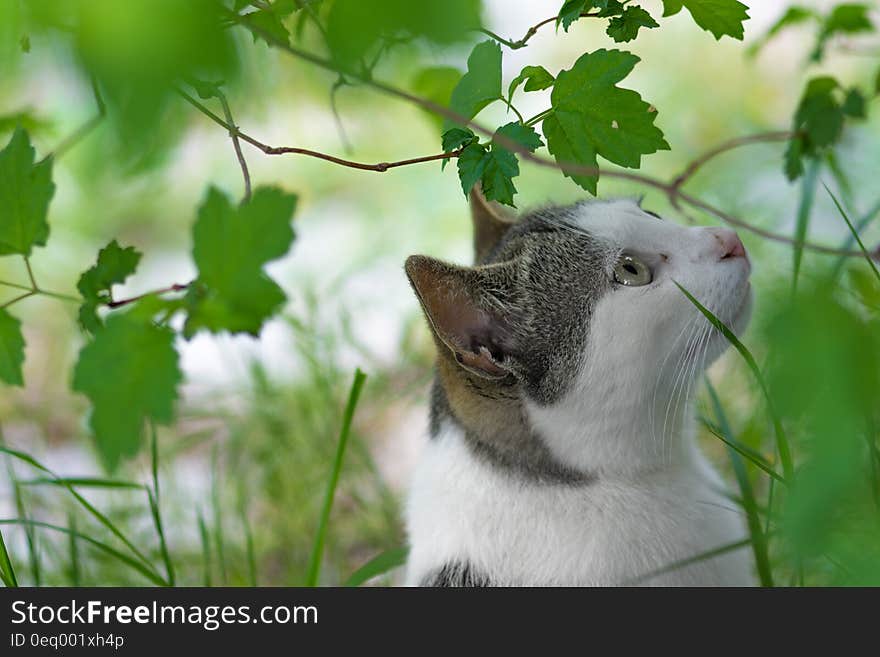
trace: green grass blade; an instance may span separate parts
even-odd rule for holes
[[[68,514],[68,527],[71,531],[68,535],[69,567],[68,573],[72,586],[77,587],[81,586],[81,570],[79,553],[79,549],[76,536],[77,531],[76,522],[76,517],[72,514]]]
[[[159,540],[161,558],[165,566],[166,572],[166,578],[169,586],[175,586],[175,571],[171,557],[168,548],[158,503],[154,496],[153,492],[148,487],[146,490],[151,513],[158,536]]]
[[[202,550],[203,578],[203,586],[208,587],[212,587],[212,556],[211,543],[208,529],[203,515],[200,510],[197,515],[200,539]]]
[[[61,477],[57,478],[41,477],[25,480],[20,480],[19,484],[25,486],[37,486],[44,485],[64,487],[74,486],[80,488],[102,488],[125,489],[135,489],[139,490],[143,488],[143,484],[121,480],[117,480],[87,477]]]
[[[675,282],[679,289],[706,318],[731,344],[739,352],[758,382],[764,397],[773,423],[778,452],[783,469],[783,475],[786,480],[791,481],[793,477],[793,465],[789,443],[779,418],[775,412],[769,392],[762,374],[753,356],[750,352],[727,326],[722,323],[715,315],[704,306],[687,290],[677,282]]]
[[[361,370],[357,369],[350,389],[348,401],[345,410],[334,462],[329,478],[316,534],[310,557],[305,586],[316,586],[318,582],[328,523],[339,478],[353,417],[366,376]]]
[[[160,495],[158,471],[159,454],[157,433],[155,423],[150,421],[151,461],[152,490],[145,486],[152,517],[159,540],[161,557],[165,566],[167,580],[170,586],[175,586],[175,571],[166,540],[160,509]]]
[[[15,571],[3,538],[2,532],[0,532],[0,579],[6,587],[11,588],[19,586],[16,578]]]
[[[880,282],[880,272],[877,268],[871,255],[867,250],[862,241],[857,231],[836,197],[823,181],[823,186],[832,199],[838,211],[846,223],[876,277]]]
[[[360,586],[372,578],[382,575],[396,568],[405,564],[409,551],[407,547],[398,547],[383,552],[374,557],[354,572],[343,585],[349,587],[356,587]]]
[[[761,585],[765,587],[773,587],[773,580],[767,542],[758,513],[755,495],[742,458],[736,450],[729,446],[728,451],[732,466],[741,494],[756,565]],[[735,440],[719,397],[707,377],[706,383],[716,416],[727,438],[725,442],[729,445]]]
[[[723,428],[715,425],[704,418],[701,418],[701,422],[706,429],[715,437],[722,441],[725,445],[734,450],[772,478],[780,483],[787,484],[784,478],[776,472],[772,465],[761,455],[734,438],[728,437],[733,435],[729,433],[726,437]]]
[[[89,544],[133,569],[158,586],[167,586],[166,582],[152,570],[146,567],[138,561],[116,549],[83,533],[75,531],[69,528],[39,521],[14,518],[16,519],[0,519],[0,525],[10,525],[29,526],[47,529],[68,535],[72,535],[76,538]]]
[[[855,234],[861,234],[873,221],[878,216],[880,216],[880,199],[858,220],[855,226]],[[830,277],[832,282],[837,280],[845,264],[849,257],[845,255],[839,255],[835,262]],[[851,248],[855,243],[854,235],[852,231],[842,243],[840,248],[847,250]]]
[[[220,584],[222,585],[227,583],[227,573],[225,555],[225,544],[223,518],[217,474],[218,468],[218,451],[215,445],[212,455],[211,498],[214,530],[213,533],[214,544],[219,572]]]
[[[750,538],[721,546],[697,555],[681,560],[672,563],[663,567],[639,576],[625,583],[627,585],[636,585],[663,574],[684,568],[690,565],[714,558],[748,546],[752,543]]]
[[[47,474],[53,479],[57,480],[76,500],[84,508],[102,525],[106,528],[124,544],[142,563],[146,568],[150,569],[154,577],[162,579],[155,570],[146,556],[101,512],[76,491],[72,485],[64,483],[62,479],[48,468],[27,454],[4,446],[0,446],[0,452],[18,459]],[[163,581],[163,586],[168,583]]]
[[[794,238],[792,292],[796,292],[803,254],[803,244],[806,239],[818,180],[818,176],[821,165],[819,159],[813,159],[810,164],[802,180],[801,193],[797,216],[797,220]]]
[[[248,578],[249,586],[255,587],[258,586],[257,568],[253,534],[246,505],[242,502],[240,506],[240,514],[245,540],[245,551],[248,570]]]
[[[37,537],[32,527],[27,526],[24,528],[28,555],[28,562],[30,566],[31,573],[34,586],[40,586],[42,578],[41,564],[37,544]],[[21,487],[11,462],[7,461],[7,470],[13,490],[15,504],[18,515],[23,518],[27,518],[26,506]]]

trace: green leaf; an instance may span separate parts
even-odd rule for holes
[[[193,256],[199,272],[198,278],[190,288],[185,301],[189,313],[184,328],[185,337],[190,337],[203,328],[215,333],[225,330],[234,333],[241,332],[258,335],[265,320],[275,313],[287,299],[284,292],[263,270],[264,264],[286,255],[295,236],[290,222],[296,203],[296,196],[272,187],[257,188],[249,201],[235,208],[223,193],[212,186],[201,206],[193,230]]]
[[[517,77],[510,83],[508,91],[508,103],[512,100],[513,95],[518,87],[525,81],[524,91],[533,91],[542,90],[551,87],[555,81],[554,77],[542,66],[525,66]]]
[[[445,107],[449,106],[452,92],[462,77],[462,73],[457,68],[445,66],[423,68],[415,77],[411,84],[412,91],[420,97],[429,100],[437,105]],[[443,123],[443,118],[428,110],[424,110],[425,114],[440,128]]]
[[[551,97],[554,113],[543,120],[543,129],[549,149],[559,163],[574,163],[597,167],[596,155],[623,167],[640,168],[642,155],[670,149],[661,130],[655,126],[656,111],[635,92],[615,85],[632,71],[639,58],[628,52],[601,49],[581,56],[571,69],[559,73]],[[566,174],[586,190],[595,194],[598,175],[578,175]]]
[[[496,131],[496,135],[501,135],[518,143],[525,148],[532,152],[544,145],[538,134],[533,127],[524,125],[518,122],[512,122],[501,127]]]
[[[863,94],[856,88],[851,88],[847,93],[841,108],[842,112],[846,115],[855,118],[866,118],[867,114],[866,109],[866,100]]]
[[[513,197],[517,191],[512,181],[519,173],[518,161],[515,154],[493,140],[489,145],[473,141],[465,147],[458,159],[458,171],[463,191],[466,196],[477,181],[481,181],[483,193],[488,200],[493,200],[513,206]],[[500,135],[519,144],[531,152],[543,145],[539,136],[532,127],[513,122],[496,130],[496,136]]]
[[[686,7],[697,25],[713,34],[717,40],[726,35],[742,41],[744,34],[743,22],[748,19],[748,7],[737,0],[663,0],[664,10],[664,17],[675,15],[681,11],[682,7]]]
[[[99,251],[96,263],[81,275],[77,285],[78,291],[82,294],[84,301],[79,310],[79,322],[83,328],[93,333],[100,329],[102,325],[96,311],[98,306],[110,302],[112,298],[111,288],[113,284],[120,284],[136,271],[142,254],[133,247],[122,248],[114,239],[105,247]]]
[[[443,134],[442,139],[442,147],[445,152],[449,152],[470,144],[477,139],[476,135],[470,130],[465,128],[452,128]]]
[[[130,312],[111,316],[103,329],[81,350],[74,370],[73,389],[86,395],[93,405],[89,423],[95,437],[98,451],[108,470],[114,471],[123,457],[133,457],[139,452],[144,424],[147,419],[167,425],[173,418],[173,409],[182,375],[178,363],[178,355],[174,347],[174,333],[170,328],[157,326],[149,320]]]
[[[11,385],[23,386],[22,365],[24,361],[24,352],[25,342],[21,330],[21,324],[19,320],[11,315],[4,309],[0,309],[0,380]]]
[[[274,40],[280,41],[285,44],[289,44],[290,39],[290,35],[287,29],[282,22],[282,16],[270,7],[259,11],[247,14],[243,18],[259,30],[266,33]],[[271,40],[257,33],[253,33],[253,39],[255,43],[260,38],[269,45],[273,45]]]
[[[330,8],[326,23],[327,41],[334,56],[345,63],[354,63],[376,47],[383,39],[416,37],[440,44],[456,43],[468,39],[469,33],[480,26],[480,0],[423,0],[416,6],[409,0],[335,0]]]
[[[556,23],[557,29],[561,25],[566,33],[572,23],[579,19],[586,7],[586,0],[566,0],[558,13]]]
[[[749,47],[748,54],[753,56],[762,48],[774,37],[784,29],[810,21],[816,21],[821,20],[821,16],[813,9],[799,6],[793,6],[788,8],[785,12],[770,28],[765,35],[758,39]]]
[[[607,34],[616,42],[627,42],[633,40],[637,37],[639,29],[644,27],[649,29],[659,27],[659,25],[646,10],[638,6],[628,6],[621,15],[611,19],[606,30]]]
[[[785,158],[785,171],[790,180],[796,179],[803,171],[802,158],[816,156],[839,141],[843,130],[845,115],[860,118],[864,113],[865,99],[858,90],[852,89],[842,101],[839,97],[841,92],[839,83],[833,77],[823,76],[810,79],[799,102],[793,121],[793,132],[797,133],[789,143]]]
[[[500,46],[496,41],[488,40],[476,45],[468,57],[468,69],[456,86],[452,93],[450,103],[450,109],[468,119],[472,118],[490,103],[501,98],[502,90],[502,55]],[[453,126],[454,122],[446,121],[447,129]]]
[[[462,188],[465,196],[469,194],[474,185],[477,181],[481,180],[487,162],[488,150],[485,145],[475,142],[466,147],[459,156],[457,162],[457,167]]]
[[[0,153],[0,255],[13,254],[29,256],[34,246],[45,246],[49,233],[47,218],[48,207],[56,188],[52,180],[52,157],[47,158],[34,165],[35,153],[27,133],[17,128],[8,144]]]
[[[868,5],[859,3],[849,3],[836,6],[830,13],[824,21],[814,51],[810,57],[815,61],[822,60],[827,42],[834,36],[840,34],[854,34],[873,31],[874,27],[870,19]]]

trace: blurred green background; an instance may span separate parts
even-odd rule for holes
[[[176,422],[158,432],[165,532],[181,584],[302,584],[353,372],[358,366],[368,373],[330,522],[321,583],[337,584],[374,555],[403,544],[400,501],[427,427],[426,398],[434,349],[401,269],[406,256],[419,252],[463,263],[471,260],[468,210],[454,169],[432,162],[374,174],[296,155],[267,156],[243,144],[254,184],[274,184],[299,195],[293,252],[268,268],[291,299],[283,314],[265,327],[261,338],[200,335],[179,345],[186,380]],[[0,141],[5,145],[17,123],[29,129],[38,154],[49,152],[96,111],[82,61],[99,69],[109,105],[108,119],[56,162],[50,243],[31,258],[36,276],[47,289],[73,293],[78,275],[94,262],[96,250],[114,238],[145,253],[140,270],[117,294],[127,296],[192,279],[190,231],[197,205],[211,183],[238,197],[242,191],[241,175],[227,133],[163,86],[181,58],[220,70],[232,112],[242,130],[268,144],[302,147],[368,163],[439,153],[439,122],[421,109],[360,86],[343,86],[331,95],[337,77],[256,41],[243,29],[229,29],[227,42],[189,42],[182,50],[143,3],[93,2],[92,31],[73,39],[54,3],[35,2],[27,18],[14,0],[0,0]],[[804,253],[798,296],[791,297],[793,249],[740,230],[754,263],[755,319],[744,341],[767,369],[769,384],[797,452],[799,484],[768,499],[768,479],[755,467],[748,470],[769,531],[776,584],[880,583],[880,517],[876,497],[878,382],[878,286],[865,262]],[[878,68],[877,40],[846,39],[818,65],[807,62],[815,34],[807,25],[782,34],[753,58],[747,48],[785,10],[787,1],[751,2],[745,42],[715,38],[695,27],[684,11],[626,46],[643,59],[626,83],[659,109],[658,122],[673,149],[644,158],[643,172],[668,180],[698,154],[731,137],[788,128],[805,80],[826,71],[845,84],[872,84]],[[102,475],[85,422],[87,401],[70,391],[71,369],[83,340],[75,322],[76,306],[37,296],[15,307],[27,335],[25,389],[3,387],[0,402],[2,440],[69,477]],[[788,183],[782,173],[782,143],[747,147],[715,159],[688,185],[689,192],[754,224],[793,235],[802,185]],[[50,532],[2,527],[21,583],[146,584],[145,580],[106,555]],[[819,173],[854,220],[869,216],[880,198],[880,123],[875,116],[845,133],[833,169],[825,163]],[[64,489],[31,482],[40,473],[9,458],[0,472],[0,516],[37,519],[113,538],[78,510]],[[709,373],[738,440],[773,460],[773,433],[760,390],[737,354],[729,352]],[[504,86],[527,64],[541,64],[554,74],[590,49],[615,47],[601,26],[580,20],[567,33],[541,30],[524,49],[504,52]],[[380,62],[376,76],[423,94],[418,75],[427,66],[451,66],[461,70],[479,34],[447,47],[399,44]],[[143,491],[94,489],[83,492],[157,561],[159,548]],[[559,2],[483,2],[482,23],[497,34],[515,37],[558,10]],[[521,162],[518,207],[581,199],[585,193],[555,171]],[[830,245],[846,243],[851,233],[820,185],[813,204],[810,239]],[[681,220],[660,192],[603,178],[599,196],[646,195],[644,206]],[[323,35],[300,12],[286,19],[304,49],[322,53]],[[128,62],[106,57],[129,22],[142,37]],[[183,31],[200,3],[159,3]],[[734,482],[724,445],[706,431],[704,447]],[[149,453],[116,474],[134,482],[149,479]],[[547,107],[549,92],[524,94],[518,107],[529,116]],[[0,258],[0,279],[25,282],[25,273],[17,259]],[[509,120],[499,105],[480,115],[481,124],[495,126]],[[866,246],[880,244],[880,220],[861,232]],[[841,273],[828,289],[828,272],[839,265]],[[712,415],[705,390],[699,406]],[[803,2],[823,10],[835,3]]]

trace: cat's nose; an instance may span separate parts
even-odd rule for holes
[[[712,252],[720,260],[742,257],[749,260],[744,245],[735,231],[725,228],[711,228],[709,229],[715,241],[712,247]]]

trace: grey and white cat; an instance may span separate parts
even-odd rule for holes
[[[470,197],[475,231],[476,266],[455,266],[424,256],[411,256],[404,267],[434,334],[439,354],[432,394],[430,438],[415,473],[406,509],[410,551],[407,584],[445,586],[488,585],[751,585],[751,565],[747,548],[656,574],[670,564],[743,539],[747,534],[740,514],[724,492],[722,481],[695,446],[690,394],[698,375],[726,348],[726,343],[675,285],[677,281],[736,332],[746,327],[751,311],[750,264],[738,235],[725,228],[685,227],[664,221],[630,200],[594,201],[533,211],[514,222],[475,190]]]

